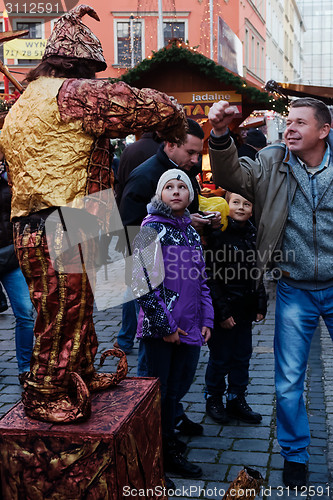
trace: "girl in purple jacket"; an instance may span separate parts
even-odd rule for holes
[[[183,477],[194,478],[200,477],[202,473],[201,468],[187,461],[182,454],[186,451],[186,445],[175,437],[175,427],[177,422],[186,420],[194,434],[202,434],[202,426],[189,420],[184,413],[180,401],[189,390],[195,374],[201,347],[210,337],[210,329],[213,325],[213,309],[209,289],[206,283],[205,266],[199,235],[191,225],[191,219],[187,207],[193,199],[194,193],[190,179],[182,170],[170,169],[163,174],[159,180],[155,196],[148,206],[148,215],[144,220],[135,244],[133,275],[133,290],[141,307],[138,323],[138,336],[144,343],[149,376],[159,377],[161,385],[161,408],[164,466],[166,471],[178,473]]]

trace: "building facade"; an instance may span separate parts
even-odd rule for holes
[[[93,0],[89,2],[98,13],[101,23],[85,16],[84,21],[101,40],[108,68],[98,76],[103,77],[119,77],[144,59],[151,57],[153,52],[166,45],[173,39],[179,39],[216,62],[220,62],[221,36],[219,27],[224,23],[238,39],[242,58],[242,72],[233,70],[243,75],[250,85],[262,87],[267,80],[272,79],[285,82],[318,81],[319,79],[329,85],[332,79],[333,38],[329,39],[329,29],[333,21],[333,8],[330,0],[296,0],[273,0],[162,0],[163,14],[162,22],[159,21],[158,0],[123,0],[119,2],[107,2],[103,0]],[[53,3],[41,5],[52,5],[52,12],[46,12],[45,8],[39,12],[35,9],[29,12],[15,12],[14,3],[9,14],[9,29],[17,30],[26,29],[30,32],[27,38],[43,43],[49,36],[56,18],[61,15],[62,3]],[[9,69],[18,80],[22,81],[26,73],[40,61],[36,59],[13,57],[5,52],[2,57]],[[303,45],[304,25],[301,14],[301,8],[308,17],[314,18],[308,22],[310,34],[306,33]],[[323,33],[322,37],[326,44],[317,41],[319,34],[319,17],[322,21]],[[306,62],[307,72],[303,79],[303,56]],[[0,10],[4,11],[4,1],[0,0]],[[325,11],[325,16],[321,17],[318,13]],[[323,64],[323,56],[329,63]],[[314,41],[309,41],[310,35]]]
[[[283,78],[284,82],[298,83],[302,79],[303,63],[303,48],[304,22],[297,5],[296,0],[284,0],[284,39],[283,43],[284,51]]]
[[[283,81],[284,76],[283,72],[284,52],[284,6],[282,0],[266,0],[266,81],[270,80],[274,80],[279,82]]]
[[[264,84],[265,74],[265,7],[262,0],[224,0],[220,2],[205,0],[163,0],[163,46],[167,45],[171,39],[177,38],[196,48],[201,53],[217,62],[219,37],[218,20],[220,16],[243,44],[243,74],[249,82],[260,85]],[[114,9],[105,15],[111,15],[113,27],[113,56],[114,63],[112,71],[113,75],[121,73],[149,55],[158,48],[158,16],[157,3],[149,0],[125,0],[121,5],[121,10]],[[211,23],[211,7],[213,23]]]
[[[251,83],[259,86],[263,86],[265,82],[266,70],[266,6],[264,1],[260,0],[239,0],[240,5],[238,27],[238,35],[243,43],[244,77]]]
[[[332,34],[333,18],[333,4],[332,0],[317,0],[313,1],[305,0],[297,0],[298,7],[303,17],[306,30],[304,37],[303,51],[304,67],[302,77],[298,82],[306,84],[325,86],[329,87],[333,85],[333,38]]]
[[[158,0],[123,0],[119,2],[105,2],[105,0],[91,0],[90,4],[94,7],[102,21],[99,23],[85,15],[84,21],[101,40],[108,66],[107,70],[98,76],[105,77],[118,77],[160,48],[168,44],[171,39],[181,39],[199,52],[218,61],[219,25],[219,17],[225,22],[242,43],[243,74],[249,82],[262,86],[265,80],[265,38],[266,34],[265,17],[265,5],[262,0],[193,0],[162,0],[163,13],[162,28],[163,33],[159,40],[159,23]],[[40,11],[22,12],[22,6],[9,12],[9,29],[17,30],[26,29],[30,31],[27,38],[41,41],[47,39],[52,29],[55,19],[61,15],[62,3],[52,3],[53,12]],[[16,72],[17,79],[21,81],[29,70],[39,62],[37,59],[23,59],[10,57],[8,53],[3,58],[9,69]],[[0,9],[4,11],[4,1],[0,1]]]

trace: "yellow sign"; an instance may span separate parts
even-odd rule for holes
[[[183,105],[187,117],[195,119],[203,119],[207,118],[210,109],[214,102],[218,102],[221,100],[227,101],[237,108],[236,118],[240,117],[242,113],[242,99],[241,95],[236,93],[236,91],[231,90],[229,91],[206,91],[184,92],[173,92],[172,95],[179,103]]]
[[[236,94],[236,91],[231,90],[229,91],[220,91],[207,91],[185,92],[174,92],[173,97],[177,99],[181,104],[212,104],[221,100],[223,100],[234,103],[241,103],[241,98],[240,94]]]
[[[4,50],[4,58],[9,59],[41,59],[44,53],[45,48],[47,40],[45,39],[15,39],[10,41],[3,44]]]

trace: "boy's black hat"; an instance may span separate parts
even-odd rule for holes
[[[252,128],[248,130],[246,138],[246,143],[253,146],[257,148],[262,148],[266,146],[267,145],[267,141],[265,136],[262,131],[254,128]]]

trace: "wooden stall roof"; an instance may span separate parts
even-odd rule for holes
[[[278,83],[279,87],[281,88],[281,92],[287,96],[299,97],[311,97],[319,99],[329,105],[333,105],[333,87],[316,86],[299,84],[285,83]]]
[[[148,87],[153,87],[170,95],[174,92],[221,90],[233,90],[242,95],[243,116],[247,116],[255,109],[273,109],[280,112],[286,111],[286,103],[284,99],[273,99],[272,95],[261,89],[257,88],[238,75],[231,72],[187,45],[176,40],[171,42],[168,46],[153,53],[151,57],[145,59],[134,68],[127,71],[120,79],[139,88]]]

